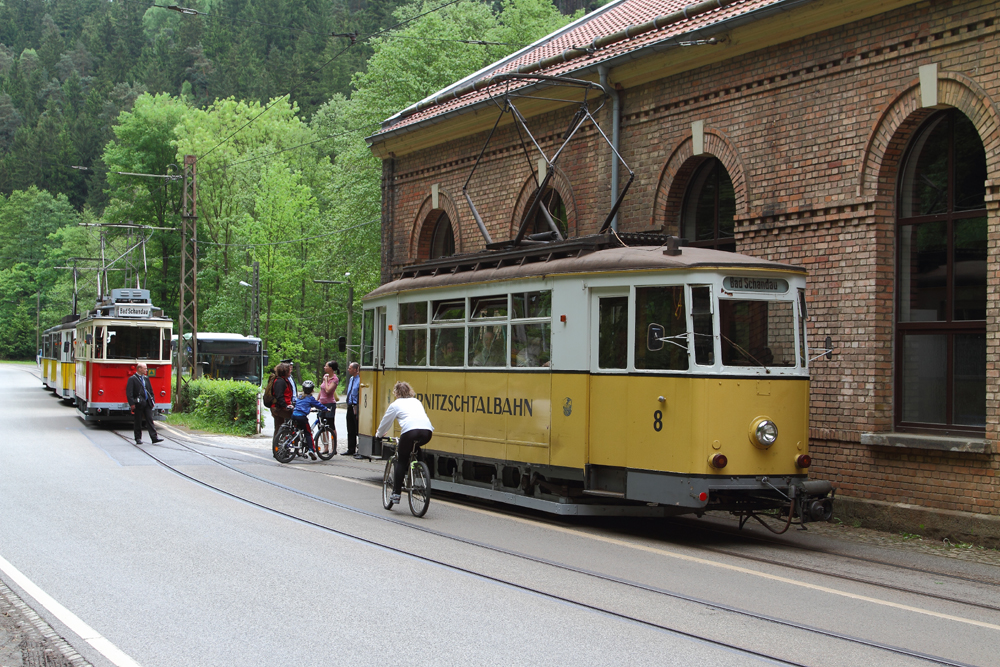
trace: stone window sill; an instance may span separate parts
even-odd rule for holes
[[[861,444],[871,446],[918,449],[948,452],[983,454],[993,453],[993,448],[988,440],[969,437],[935,436],[888,432],[886,433],[861,433]]]

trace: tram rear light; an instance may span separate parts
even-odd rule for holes
[[[708,496],[707,492],[701,492],[698,497],[698,500],[702,502],[706,502],[708,500]]]
[[[796,456],[795,461],[797,468],[809,468],[811,464],[811,456],[807,454]]]
[[[719,469],[725,468],[728,462],[728,458],[723,454],[719,453],[715,453],[709,456],[709,461],[710,465],[714,468]]]
[[[161,390],[160,394],[161,396],[161,397],[166,395],[165,390]]]
[[[102,395],[104,394],[104,390],[103,389],[99,389],[98,391],[98,395]]]

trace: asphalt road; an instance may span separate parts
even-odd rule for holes
[[[966,603],[997,604],[997,568],[925,557],[900,569],[898,554],[851,547],[864,560],[797,550],[795,541],[818,545],[806,535],[790,535],[777,545],[704,532],[705,521],[641,521],[567,522],[436,496],[425,519],[413,519],[406,510],[383,511],[380,501],[381,464],[336,457],[330,462],[275,464],[265,441],[204,438],[161,429],[168,442],[139,449],[111,430],[88,425],[41,387],[30,367],[0,363],[0,556],[9,566],[0,578],[92,665],[192,666],[405,664],[410,665],[920,665],[934,662],[889,651],[877,643],[944,658],[944,664],[995,665],[1000,611]],[[9,571],[19,571],[36,589],[18,583]],[[38,597],[60,604],[70,617]]]

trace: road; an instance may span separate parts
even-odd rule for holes
[[[266,440],[213,440],[162,428],[163,445],[133,446],[129,433],[88,425],[41,387],[30,366],[0,364],[0,521],[0,579],[92,666],[371,665],[401,662],[410,665],[853,665],[997,664],[994,647],[1000,636],[1000,571],[995,567],[830,540],[799,532],[774,539],[759,529],[737,533],[727,524],[707,519],[567,521],[436,496],[425,519],[380,508],[381,465],[347,458],[279,465],[270,458]]]

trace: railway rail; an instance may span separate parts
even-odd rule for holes
[[[736,615],[778,625],[901,656],[950,667],[970,667],[967,663],[883,643],[695,597],[678,592],[532,555],[444,532],[314,495],[254,474],[227,462],[224,457],[212,455],[186,443],[172,435],[168,440],[188,451],[203,457],[233,472],[259,482],[328,506],[421,532],[433,536],[564,571]],[[690,639],[785,665],[802,665],[797,662],[687,631],[651,620],[566,597],[543,589],[488,574],[328,526],[261,503],[190,475],[159,458],[150,450],[137,447],[160,466],[196,484],[286,518],[350,539],[482,579],[592,611],[636,623]],[[920,591],[889,587],[913,595],[931,597]],[[129,436],[114,432],[124,440],[131,443]],[[860,583],[878,586],[879,582],[861,581]],[[742,554],[734,553],[729,555],[745,558]],[[951,602],[968,603],[956,599]],[[780,566],[790,567],[781,563],[774,563]]]

